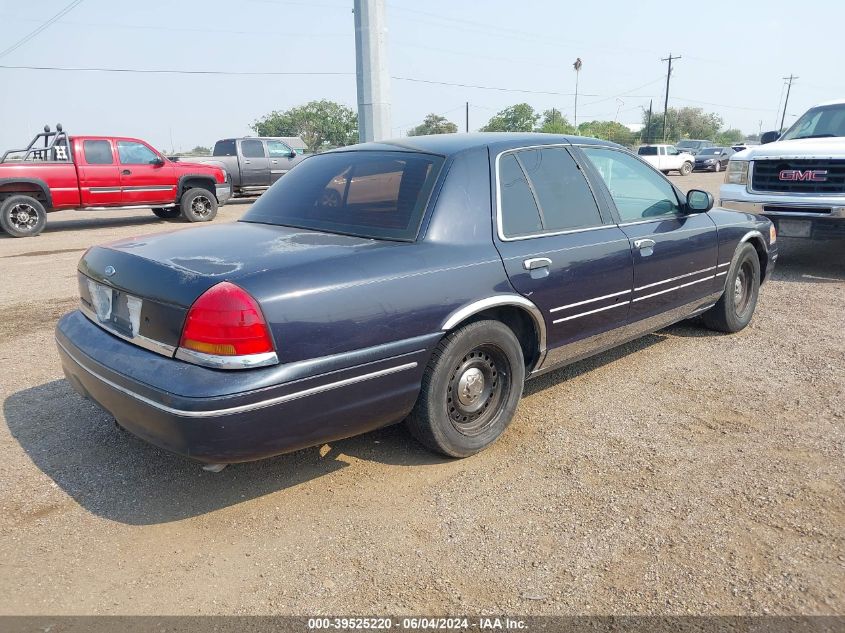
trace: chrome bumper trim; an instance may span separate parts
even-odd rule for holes
[[[255,368],[278,364],[278,358],[276,353],[272,352],[235,356],[223,356],[203,353],[181,347],[176,350],[175,358],[189,363],[217,369],[233,370]]]
[[[173,357],[176,347],[156,341],[141,335],[136,335],[133,337],[126,336],[119,332],[108,327],[97,318],[96,314],[89,309],[84,303],[80,302],[79,311],[95,325],[108,333],[137,346],[167,357]]]

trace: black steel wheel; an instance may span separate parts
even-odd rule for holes
[[[479,321],[463,327],[444,338],[435,350],[423,376],[420,395],[414,408],[406,422],[412,434],[430,449],[452,457],[466,457],[482,450],[494,442],[510,423],[522,392],[525,373],[525,365],[521,345],[510,328],[499,321]]]
[[[0,227],[8,234],[14,237],[29,237],[37,235],[43,230],[46,224],[46,211],[42,203],[33,197],[25,195],[13,195],[3,200],[0,206]]]
[[[726,276],[725,290],[717,303],[701,316],[704,324],[711,329],[731,333],[744,329],[752,319],[758,298],[760,282],[760,261],[756,250],[750,243],[742,243],[738,249]]]

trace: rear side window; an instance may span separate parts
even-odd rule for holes
[[[300,163],[268,190],[243,217],[241,221],[272,224],[373,238],[408,241],[415,239],[431,192],[443,161],[439,156],[405,152],[347,151],[317,155]]]
[[[213,156],[237,156],[235,140],[221,140],[216,143],[213,150]]]
[[[87,140],[83,142],[83,149],[86,163],[93,165],[100,164],[113,164],[114,161],[110,142],[106,140]]]
[[[543,232],[555,232],[600,226],[602,222],[598,207],[588,184],[568,150],[564,148],[544,148],[518,151],[503,157],[500,163],[500,177],[503,190],[502,200],[503,232],[506,238]],[[511,173],[517,175],[513,168],[514,163],[523,174],[524,186],[517,184],[523,199],[512,203],[504,193]],[[537,214],[536,218],[529,202],[525,200],[526,189],[533,202],[533,208]],[[518,226],[519,219],[531,218],[522,226]],[[502,168],[507,165],[507,174]],[[512,181],[518,184],[518,177]]]
[[[645,156],[653,156],[658,154],[657,147],[640,147],[638,150],[638,155]]]
[[[538,233],[543,229],[538,207],[524,171],[514,153],[503,155],[499,162],[499,183],[501,199],[501,207],[500,212],[503,234],[508,237]]]
[[[243,140],[241,143],[241,147],[242,153],[245,158],[264,158],[265,156],[264,145],[262,141],[258,140]]]

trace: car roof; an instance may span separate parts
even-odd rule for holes
[[[339,148],[333,151],[368,150],[394,150],[398,149],[437,154],[446,156],[481,147],[489,147],[493,149],[505,149],[522,146],[574,144],[583,145],[596,145],[620,148],[620,145],[607,141],[594,138],[555,134],[533,133],[479,132],[481,133],[462,133],[404,137],[377,142],[365,143]]]
[[[845,105],[845,98],[836,99],[827,101],[817,104],[812,107],[818,107],[834,105]]]

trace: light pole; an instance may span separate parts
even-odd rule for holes
[[[577,134],[577,115],[578,95],[579,79],[580,71],[582,67],[582,61],[580,57],[578,57],[573,64],[573,67],[576,73],[575,95],[574,108],[574,126]]]

